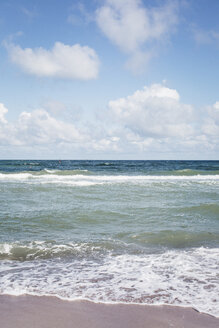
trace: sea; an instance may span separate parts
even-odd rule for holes
[[[58,160],[1,160],[0,165],[0,294],[23,295],[50,295],[69,300],[87,299],[95,302],[116,303],[165,304],[193,307],[199,311],[219,317],[219,161],[166,161]]]

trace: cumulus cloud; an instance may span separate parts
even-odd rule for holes
[[[58,120],[51,116],[46,110],[42,109],[38,109],[31,112],[22,112],[20,115],[16,126],[17,130],[21,136],[20,139],[25,143],[35,144],[48,143],[50,144],[62,142],[71,142],[71,143],[84,141],[85,136],[81,133],[80,133],[76,127],[72,124]]]
[[[43,144],[49,145],[53,144],[57,144],[61,142],[70,143],[84,142],[86,136],[74,126],[74,124],[65,122],[61,120],[58,120],[49,114],[46,110],[42,109],[37,109],[31,112],[22,112],[16,121],[12,123],[4,124],[0,130],[0,143],[3,144],[7,143],[12,146],[16,145],[23,146],[33,146]]]
[[[19,148],[21,155],[25,148],[29,157],[37,153],[40,158],[42,149],[45,157],[49,154],[54,158],[61,157],[64,153],[67,158],[102,158],[144,158],[145,154],[151,159],[168,158],[182,158],[179,153],[191,158],[216,158],[219,148],[218,142],[219,136],[219,101],[201,110],[181,101],[178,91],[161,84],[153,84],[135,92],[129,96],[110,101],[104,114],[100,119],[96,118],[87,122],[83,117],[77,120],[73,119],[67,119],[63,116],[57,117],[56,111],[42,108],[31,111],[23,111],[14,122],[6,121],[7,108],[1,103],[0,108],[0,152],[4,148],[7,156],[8,152],[19,154]],[[62,112],[61,104],[54,102]]]
[[[169,137],[173,137],[177,136],[184,137],[192,135],[195,132],[191,123],[194,116],[194,111],[191,105],[182,104],[179,100],[179,95],[177,91],[173,89],[171,89],[159,84],[155,84],[149,87],[145,87],[141,90],[136,91],[133,95],[113,101],[109,101],[109,109],[115,119],[127,127],[134,132],[142,136],[147,136],[156,138]]]
[[[115,125],[114,134],[121,138],[118,142],[121,148],[131,151],[142,153],[146,152],[150,154],[159,154],[160,158],[164,154],[171,154],[171,158],[176,158],[178,153],[190,154],[191,158],[195,154],[199,159],[201,154],[205,154],[211,152],[216,154],[218,149],[219,125],[219,101],[212,106],[205,108],[201,111],[191,105],[182,103],[179,94],[175,89],[171,89],[161,84],[154,84],[150,86],[145,86],[142,90],[138,90],[129,96],[108,102],[108,112]]]
[[[0,147],[4,147],[8,150],[12,149],[17,152],[17,148],[22,150],[28,149],[32,153],[28,156],[36,152],[40,154],[40,151],[43,150],[44,154],[51,154],[56,157],[66,152],[68,157],[74,155],[74,151],[84,154],[90,154],[109,151],[116,151],[118,150],[116,138],[106,132],[102,127],[98,129],[95,124],[88,126],[86,122],[68,122],[56,117],[43,108],[34,110],[30,112],[26,111],[21,112],[17,119],[13,122],[7,122],[4,117],[7,110],[3,104],[0,104]]]
[[[99,69],[99,60],[95,51],[91,48],[87,46],[82,46],[78,44],[72,45],[66,45],[60,42],[56,42],[53,48],[50,51],[41,47],[35,49],[27,48],[23,49],[19,46],[11,43],[6,45],[11,61],[23,69],[26,73],[42,77],[53,77],[71,79],[88,80],[97,78]]]
[[[137,63],[139,62],[139,66],[146,61],[147,61],[153,56],[153,52],[152,48],[153,42],[162,41],[172,33],[178,21],[177,12],[177,1],[167,1],[164,5],[157,7],[144,7],[141,0],[105,0],[105,4],[96,10],[96,21],[99,27],[107,38],[124,52],[131,55],[128,64],[135,68],[137,67]]]

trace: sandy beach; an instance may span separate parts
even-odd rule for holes
[[[71,328],[133,328],[131,327],[140,328],[146,327],[151,328],[165,328],[169,327],[186,328],[215,328],[219,327],[219,319],[209,315],[198,312],[191,308],[187,308],[171,306],[154,306],[123,304],[111,304],[95,303],[87,301],[64,301],[55,297],[37,296],[31,296],[27,295],[21,296],[0,295],[0,323],[1,328],[62,328],[60,327]]]

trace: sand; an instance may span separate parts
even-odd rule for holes
[[[95,303],[87,301],[64,301],[54,297],[23,295],[25,296],[18,296],[0,295],[0,327],[3,328],[79,328],[142,328],[168,328],[172,327],[181,328],[219,328],[219,319],[209,315],[198,312],[191,308],[187,308],[171,306],[155,306],[124,304],[111,304]]]

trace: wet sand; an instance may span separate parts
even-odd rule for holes
[[[82,328],[168,328],[172,327],[181,328],[219,328],[219,319],[209,315],[198,312],[191,308],[187,308],[171,306],[155,306],[124,304],[111,304],[95,303],[87,301],[64,301],[55,297],[51,297],[41,296],[43,297],[25,295],[23,296],[18,296],[0,295],[0,328]]]

